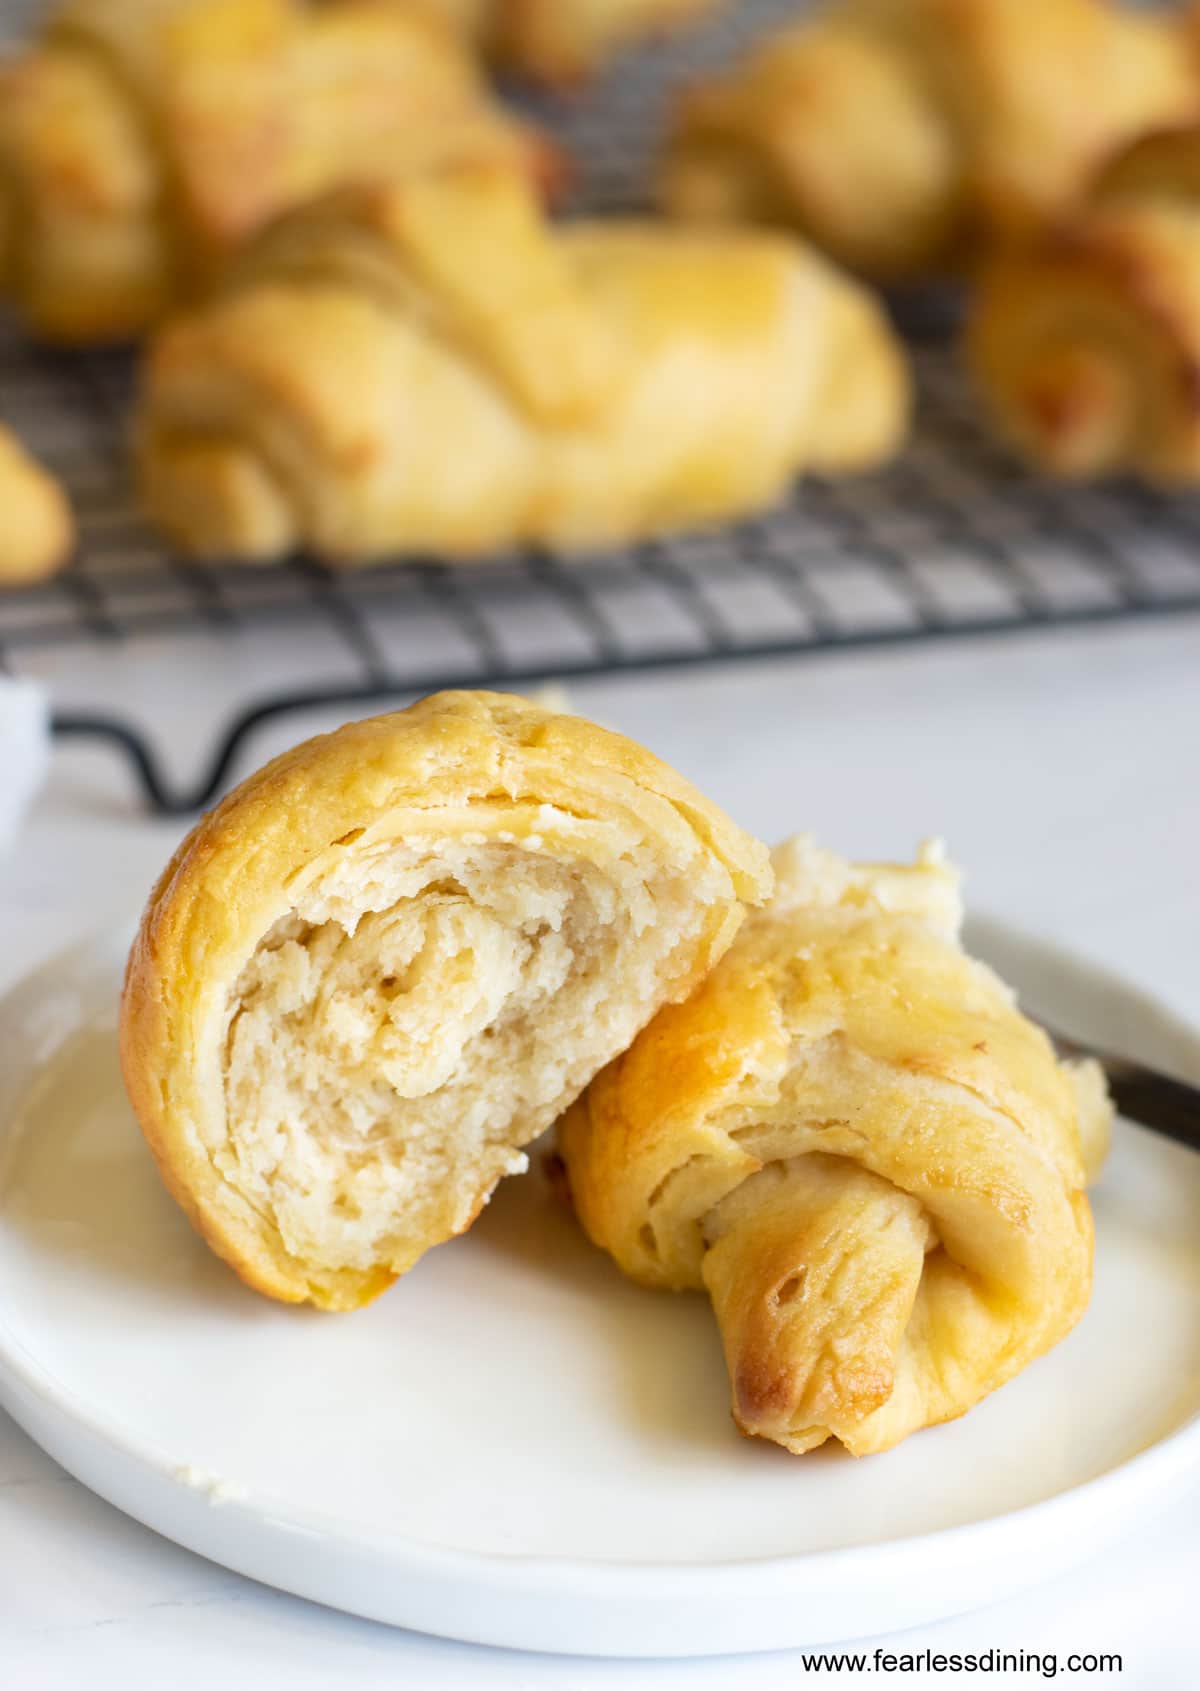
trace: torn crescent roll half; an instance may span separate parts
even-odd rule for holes
[[[187,837],[153,893],[130,957],[121,1013],[121,1056],[129,1096],[167,1185],[208,1242],[251,1286],[278,1299],[346,1310],[371,1300],[431,1247],[468,1228],[500,1178],[525,1166],[522,1151],[665,1002],[687,995],[731,942],[744,910],[770,890],[769,856],[685,781],[634,743],[578,719],[554,715],[511,696],[463,693],[437,695],[403,712],[349,725],[281,756],[235,791]]]
[[[0,425],[0,587],[32,584],[54,573],[67,562],[75,543],[75,525],[68,499],[58,482],[34,459],[11,432]]]
[[[424,548],[463,557],[531,541],[567,548],[599,547],[755,512],[777,501],[801,471],[846,473],[882,463],[902,444],[910,408],[907,362],[878,302],[794,240],[764,233],[690,231],[647,223],[595,222],[550,226],[525,182],[505,170],[468,168],[357,193],[343,193],[286,221],[249,255],[226,295],[164,330],[147,361],[138,428],[141,483],[149,510],[179,547],[198,554],[270,559],[304,545],[337,564]]]
[[[1084,1181],[1104,1155],[1110,1112],[1097,1066],[1061,1067],[1045,1035],[1024,1018],[1001,981],[960,949],[957,877],[928,850],[915,867],[852,866],[800,839],[776,854],[775,900],[748,920],[735,944],[688,1002],[665,1009],[566,1115],[559,1138],[575,1205],[587,1232],[635,1279],[650,1287],[707,1289],[723,1336],[738,1427],[801,1454],[833,1437],[856,1455],[886,1450],[917,1429],[960,1415],[1062,1338],[1085,1310],[1092,1280],[1092,1224]]]

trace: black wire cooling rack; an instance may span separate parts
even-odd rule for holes
[[[0,668],[59,679],[87,670],[87,700],[55,714],[59,735],[107,739],[129,756],[149,804],[162,813],[198,809],[219,792],[245,739],[270,718],[323,705],[350,707],[447,686],[515,685],[612,673],[1200,611],[1200,501],[1161,498],[1127,485],[1081,492],[1027,476],[990,437],[961,377],[946,314],[937,308],[911,321],[920,395],[915,439],[900,461],[884,473],[848,483],[803,482],[783,510],[733,528],[568,560],[532,549],[464,567],[421,556],[338,576],[301,557],[271,568],[200,566],[173,556],[140,523],[130,503],[125,446],[131,371],[123,356],[41,353],[0,327],[0,409],[69,486],[79,515],[83,546],[76,564],[45,586],[0,595]],[[795,0],[744,0],[707,30],[626,63],[608,82],[569,105],[541,102],[537,114],[561,133],[581,166],[581,204],[604,210],[637,203],[671,86],[730,55],[749,33],[795,11]],[[200,636],[257,641],[294,630],[295,662],[266,689],[234,701],[221,689],[199,778],[181,785],[168,780],[123,680],[132,654],[152,642],[179,641],[180,663]],[[338,651],[335,680],[313,680],[304,635],[318,634]]]

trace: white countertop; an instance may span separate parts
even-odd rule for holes
[[[766,838],[805,828],[852,855],[905,855],[921,836],[939,832],[970,873],[970,900],[1117,968],[1200,1023],[1200,620],[1178,623],[712,670],[578,686],[573,705],[645,741]],[[807,1671],[798,1655],[656,1665],[535,1658],[443,1643],[349,1619],[250,1584],[164,1542],[85,1493],[0,1415],[0,1686],[18,1691],[105,1691],[165,1682],[175,1691],[212,1686],[373,1691],[402,1686],[534,1691],[635,1686],[759,1691],[852,1684],[854,1675]],[[1162,1691],[1192,1691],[1200,1677],[1194,1617],[1200,1562],[1200,1489],[1195,1487],[1113,1553],[1038,1594],[888,1643],[897,1650],[1117,1651],[1125,1658],[1122,1683]],[[103,751],[64,750],[17,847],[0,869],[0,987],[84,932],[135,913],[182,826],[140,818],[122,772]],[[159,666],[152,696],[164,744],[196,744],[203,705],[168,666]],[[301,731],[292,723],[254,745],[255,761]],[[947,1685],[959,1676],[907,1674],[901,1683]],[[1045,1684],[1045,1676],[1012,1674],[1003,1684]]]

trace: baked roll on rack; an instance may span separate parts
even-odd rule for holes
[[[906,434],[909,400],[907,362],[877,302],[794,241],[765,233],[688,231],[651,224],[604,222],[549,226],[527,184],[505,169],[467,168],[338,197],[287,220],[252,253],[224,297],[167,327],[148,354],[138,425],[140,478],[148,508],[177,545],[197,554],[270,559],[303,544],[338,565],[418,548],[464,557],[528,541],[568,548],[597,547],[769,507],[800,472],[850,473],[885,461]]]
[[[405,0],[345,0],[335,6],[300,0],[67,0],[33,44],[0,63],[0,285],[39,336],[81,343],[135,337],[177,303],[202,291],[242,243],[277,214],[334,185],[385,169],[394,174],[465,158],[499,159],[549,184],[559,165],[544,139],[500,109],[484,86],[474,59],[454,33]]]
[[[980,246],[1039,228],[1070,206],[1096,167],[1114,149],[1145,130],[1200,114],[1200,50],[1179,15],[1153,15],[1106,0],[934,0],[836,0],[817,15],[764,38],[735,70],[684,94],[662,168],[662,196],[670,213],[685,218],[760,222],[797,228],[852,269],[894,282],[963,266]]]
[[[857,1455],[887,1450],[916,1430],[960,1415],[1065,1336],[1086,1308],[1092,1277],[1092,1222],[1084,1182],[1104,1156],[1110,1113],[1098,1067],[1065,1068],[995,975],[961,951],[958,878],[929,847],[913,868],[850,865],[801,838],[776,853],[776,893],[689,1001],[665,1009],[597,1079],[560,1124],[559,1141],[576,1210],[587,1232],[634,1279],[649,1287],[707,1290],[722,1334],[739,1428],[801,1454],[833,1437]]]
[[[630,740],[510,696],[453,692],[306,743],[268,764],[199,823],[158,881],[130,956],[121,1012],[121,1059],[130,1099],[169,1188],[213,1249],[255,1289],[281,1300],[349,1310],[371,1300],[433,1246],[468,1227],[501,1177],[525,1166],[522,1151],[665,1002],[687,995],[731,942],[747,903],[760,902],[772,884],[768,854],[676,774]]]
[[[1083,480],[1130,472],[1167,489],[1200,485],[1200,128],[1200,124],[1148,135],[1112,159],[1095,183],[1090,201],[1057,231],[997,255],[983,270],[969,320],[968,354],[979,389],[1002,432],[1033,465],[1059,477]]]
[[[37,583],[67,563],[75,543],[75,524],[67,497],[57,481],[30,454],[12,432],[0,424],[0,588]]]

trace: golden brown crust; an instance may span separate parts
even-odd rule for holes
[[[1032,462],[1056,475],[1080,479],[1131,472],[1170,488],[1200,483],[1200,121],[1153,131],[1112,154],[1097,173],[1087,199],[1058,230],[997,255],[983,270],[971,317],[968,348],[977,382],[1001,429]]]
[[[796,226],[851,266],[871,275],[899,279],[961,263],[982,243],[1039,229],[1072,204],[1101,160],[1148,127],[1181,121],[1200,111],[1200,62],[1177,18],[1150,17],[1107,0],[1044,0],[1032,29],[1027,0],[839,0],[812,21],[767,38],[737,71],[685,97],[666,158],[663,197],[675,215],[748,219]]]
[[[1090,205],[1107,204],[1125,200],[1170,200],[1192,205],[1200,203],[1200,122],[1153,129],[1126,147],[1118,149],[1106,159],[1090,186],[1087,200]]]
[[[75,525],[66,495],[56,480],[36,462],[11,432],[0,425],[0,587],[31,584],[53,574],[67,563],[75,544]]]
[[[141,477],[150,510],[180,546],[202,553],[268,558],[301,543],[340,563],[421,547],[466,556],[525,541],[590,548],[736,516],[771,504],[803,468],[843,474],[885,461],[906,432],[909,397],[907,363],[877,302],[792,241],[762,233],[707,233],[612,222],[550,227],[524,184],[503,170],[465,169],[373,191],[339,195],[291,219],[250,255],[234,290],[208,308],[170,326],[150,352],[139,422]]]
[[[396,175],[461,158],[499,159],[548,183],[558,168],[545,142],[497,108],[455,35],[401,0],[346,0],[339,6],[318,6],[305,0],[69,0],[41,39],[0,71],[0,199],[6,204],[0,271],[5,288],[40,334],[66,341],[122,338],[143,330],[173,303],[200,291],[238,247],[271,217],[335,184],[387,171]]]
[[[1156,173],[1164,154],[1187,165],[1187,148],[1157,141],[1124,166],[1116,165],[1106,174],[1101,202],[1049,237],[1000,255],[984,268],[972,310],[968,348],[975,377],[1002,430],[1032,462],[1058,476],[1083,479],[1131,471],[1167,487],[1200,482],[1200,193],[1189,200],[1182,175]]]
[[[696,938],[665,965],[660,984],[664,997],[689,992],[729,943],[740,919],[739,900],[759,901],[770,885],[766,853],[684,780],[640,747],[581,719],[555,716],[513,696],[479,693],[436,694],[403,712],[356,723],[292,749],[260,770],[203,819],[178,849],[152,893],[129,959],[121,1012],[121,1058],[130,1099],[166,1184],[205,1240],[256,1290],[285,1301],[311,1301],[327,1309],[355,1308],[381,1292],[395,1276],[389,1263],[335,1270],[296,1258],[270,1218],[221,1172],[217,1153],[228,1140],[222,1058],[233,987],[258,944],[289,911],[315,875],[366,836],[404,839],[404,828],[464,830],[529,827],[529,806],[556,806],[583,819],[628,807],[665,853],[682,845],[726,881],[727,891],[708,906]],[[487,1198],[489,1184],[465,1194],[460,1228]],[[530,1118],[515,1143],[534,1137],[540,1124]]]
[[[723,1333],[739,1427],[801,1452],[834,1435],[856,1454],[886,1449],[917,1428],[957,1416],[1059,1340],[1081,1315],[1090,1291],[1092,1227],[1084,1189],[1081,1114],[1092,1142],[1103,1138],[1103,1100],[1056,1063],[1048,1039],[1021,1016],[1004,987],[957,946],[954,876],[928,854],[914,870],[855,869],[800,841],[778,863],[778,890],[688,1002],[664,1009],[629,1050],[601,1073],[560,1124],[559,1143],[577,1212],[588,1234],[644,1285],[707,1288]]]

